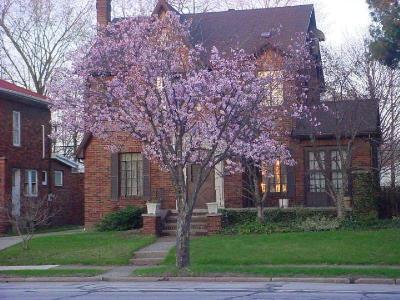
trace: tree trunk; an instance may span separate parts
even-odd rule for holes
[[[257,218],[260,224],[261,223],[265,223],[265,219],[264,208],[263,201],[259,201],[261,202],[257,202]]]
[[[344,219],[345,215],[345,212],[343,195],[338,195],[337,198],[337,204],[336,202],[337,210],[337,218],[340,220]]]
[[[176,234],[176,268],[181,269],[188,267],[190,264],[190,250],[189,246],[190,240],[190,232],[191,214],[189,210],[187,209],[186,205],[178,205],[177,231]],[[184,201],[184,199],[178,199],[178,201]]]

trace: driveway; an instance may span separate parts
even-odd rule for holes
[[[57,282],[47,283],[4,283],[0,284],[0,299],[23,299],[38,300],[46,299],[50,300],[61,299],[89,299],[103,300],[116,299],[120,300],[127,299],[153,300],[159,299],[168,300],[173,299],[182,300],[190,299],[197,300],[248,299],[294,299],[298,300],[313,299],[348,300],[356,299],[375,300],[386,299],[390,300],[400,299],[400,285],[372,285],[350,284],[322,284],[300,283],[253,283],[249,282],[243,283],[216,283],[194,282],[113,282],[63,283]]]

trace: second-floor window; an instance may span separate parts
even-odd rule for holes
[[[21,146],[21,115],[19,111],[13,111],[13,124],[12,122],[13,130],[13,146]]]
[[[38,172],[35,170],[26,170],[25,173],[24,189],[25,195],[30,197],[34,197],[38,195]]]
[[[120,163],[120,196],[122,197],[143,196],[143,157],[141,153],[124,153],[120,155]]]
[[[54,185],[58,187],[62,187],[63,185],[63,171],[54,171]]]
[[[271,71],[259,71],[258,74],[259,77],[267,78],[270,80],[269,81],[266,87],[267,91],[267,95],[265,100],[265,104],[268,106],[278,106],[283,104],[284,97],[283,88],[283,82],[282,75],[283,77],[283,72],[279,70],[275,70]]]

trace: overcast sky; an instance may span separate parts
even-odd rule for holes
[[[326,38],[326,43],[333,46],[339,46],[343,43],[345,43],[347,39],[368,34],[368,28],[371,20],[370,18],[368,6],[365,0],[311,0],[310,2],[315,4],[317,19],[317,23],[320,29],[324,31]]]

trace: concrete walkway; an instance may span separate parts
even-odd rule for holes
[[[14,245],[19,243],[23,241],[22,240],[19,236],[10,236],[6,237],[0,237],[0,251]],[[83,229],[72,229],[74,230],[69,230],[54,232],[45,233],[39,234],[35,234],[35,236],[33,237],[46,236],[57,235],[70,234],[82,232],[84,232]]]
[[[47,270],[58,267],[60,265],[36,265],[32,266],[0,266],[0,271],[7,271],[24,270]]]
[[[156,265],[162,263],[169,252],[175,245],[176,241],[176,238],[172,236],[163,237],[159,238],[156,242],[148,246],[143,248],[136,252],[134,257],[131,261],[132,264],[138,266],[147,266]]]

